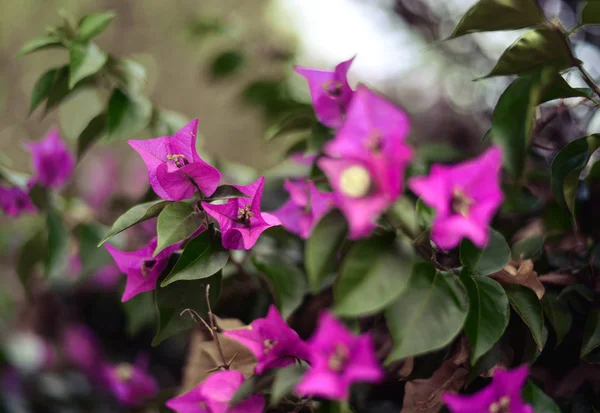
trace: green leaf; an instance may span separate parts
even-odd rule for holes
[[[108,11],[106,12],[92,13],[85,16],[81,19],[78,25],[78,37],[82,42],[86,42],[99,34],[106,29],[117,14],[113,11]]]
[[[290,315],[302,304],[304,297],[308,291],[308,287],[306,277],[298,267],[283,257],[278,255],[270,255],[266,256],[254,257],[253,262],[257,269],[265,275],[272,284],[277,306],[282,316],[286,318]]]
[[[102,69],[108,60],[108,55],[93,43],[72,43],[69,49],[70,53],[69,78],[69,89],[72,89],[78,82],[87,77],[95,74]]]
[[[48,253],[45,262],[45,271],[47,279],[59,278],[65,275],[64,271],[66,271],[69,257],[68,251],[69,241],[69,232],[61,216],[56,211],[48,211],[46,220],[48,231]]]
[[[19,279],[28,295],[30,291],[29,284],[31,279],[35,274],[37,265],[43,263],[47,254],[47,238],[43,231],[38,231],[22,245],[17,256],[16,271]]]
[[[482,32],[521,29],[542,24],[546,22],[545,18],[542,11],[534,0],[480,0],[466,12],[450,37],[450,39],[471,33]]]
[[[187,238],[202,226],[202,219],[200,215],[194,211],[193,207],[184,202],[173,202],[165,207],[158,216],[157,227],[157,246],[153,256],[155,257],[165,248]]]
[[[146,85],[147,77],[146,68],[140,63],[132,59],[122,59],[117,61],[116,61],[114,65],[110,66],[110,71],[118,80],[123,88],[132,96],[138,96],[143,90]],[[167,117],[174,112],[164,111],[160,111]],[[158,134],[161,135],[173,135],[173,133],[169,133],[167,134]],[[186,124],[185,120],[181,127]]]
[[[575,198],[581,172],[587,164],[591,156],[600,146],[600,134],[595,134],[589,136],[577,139],[571,142],[562,149],[556,156],[552,162],[551,168],[552,174],[552,190],[557,201],[562,207],[567,209],[574,215]]]
[[[581,16],[580,21],[582,25],[595,25],[600,24],[600,2],[588,0],[584,4],[581,12]]]
[[[183,280],[187,281],[201,279],[209,277],[221,270],[227,264],[229,257],[229,251],[222,247],[220,238],[212,227],[194,238],[187,244],[177,262],[173,268],[162,282],[160,287],[165,287],[173,282]]]
[[[164,110],[159,110],[154,108],[152,123],[151,125],[154,136],[172,136],[180,129],[187,124],[189,119],[183,115],[177,112]]]
[[[107,115],[103,112],[94,117],[82,131],[77,139],[77,156],[80,160],[87,150],[101,138],[106,134],[107,128]]]
[[[485,77],[513,75],[519,75],[532,74],[540,71],[545,68],[550,67],[555,73],[568,68],[576,64],[576,60],[572,55],[567,42],[565,35],[556,29],[552,28],[539,28],[541,29],[530,30],[526,32],[502,54],[495,66]]]
[[[108,134],[109,138],[125,138],[130,137],[144,128],[149,124],[152,114],[152,105],[148,99],[142,96],[135,97],[130,96],[120,89],[115,89],[109,100],[108,107]]]
[[[540,103],[551,101],[557,99],[571,98],[575,97],[592,98],[594,94],[592,90],[588,88],[572,88],[560,74],[557,74],[552,81],[545,89],[540,99]]]
[[[399,228],[408,236],[413,238],[417,237],[420,232],[415,203],[408,197],[403,196],[396,200],[388,210],[386,217],[390,224],[395,228]]]
[[[270,404],[273,406],[279,403],[282,398],[292,393],[295,387],[301,380],[306,370],[306,366],[295,364],[289,366],[277,369],[271,391]]]
[[[127,321],[127,332],[130,337],[134,337],[144,328],[153,324],[156,319],[156,307],[155,309],[153,294],[138,294],[127,301],[123,302],[123,306]]]
[[[56,74],[56,78],[53,86],[49,92],[47,98],[44,111],[44,115],[59,104],[76,89],[69,89],[69,66],[62,66]]]
[[[61,68],[55,68],[49,70],[42,75],[40,77],[36,82],[33,88],[30,105],[29,114],[30,114],[38,107],[40,103],[48,97],[48,95],[54,86]]]
[[[287,114],[279,121],[270,126],[265,133],[264,139],[267,141],[273,140],[279,137],[287,136],[291,134],[302,132],[310,133],[312,127],[315,122],[314,117],[306,114],[298,114],[296,111],[290,114]]]
[[[555,332],[556,336],[556,346],[560,345],[564,338],[571,328],[573,320],[573,316],[566,302],[558,299],[558,294],[554,291],[550,290],[546,290],[541,302],[544,312]]]
[[[224,78],[232,75],[240,69],[245,62],[245,56],[240,50],[229,50],[219,54],[212,62],[210,68],[210,72],[213,78]]]
[[[600,347],[600,310],[597,309],[590,312],[588,316],[585,324],[583,342],[581,350],[581,358],[594,362],[600,362],[600,355],[598,351]]]
[[[538,349],[542,350],[544,343],[544,319],[542,307],[535,293],[530,289],[521,285],[504,285],[505,289],[512,307],[529,328],[531,332]]]
[[[544,250],[544,242],[545,238],[542,236],[535,236],[535,237],[524,239],[514,244],[512,248],[512,257],[514,260],[525,259],[530,259],[534,260],[538,258],[543,254]]]
[[[25,44],[18,53],[17,56],[22,56],[43,49],[62,46],[61,40],[58,36],[52,35],[47,35],[43,36],[40,36],[33,39]]]
[[[393,349],[386,362],[391,362],[411,356],[422,354],[444,347],[453,340],[462,329],[468,313],[468,297],[464,287],[455,275],[439,272],[431,265],[426,263],[416,263],[413,268],[407,287],[394,303],[385,310],[385,315],[394,343]]]
[[[394,246],[394,236],[384,235],[367,239],[356,243],[349,251],[342,264],[339,278],[334,285],[334,312],[341,317],[355,317],[360,315],[376,313],[394,302],[407,286],[415,256],[414,251],[410,242],[399,242]]]
[[[310,287],[313,293],[317,293],[320,289],[324,280],[337,268],[336,256],[347,234],[347,225],[345,220],[339,211],[332,211],[320,220],[306,243],[304,254],[304,260]]]
[[[240,198],[247,198],[248,196],[233,186],[231,185],[220,185],[216,190],[210,197],[204,201],[223,199]]]
[[[131,208],[117,219],[111,228],[100,242],[99,241],[98,248],[109,239],[132,226],[158,216],[166,206],[172,203],[172,201],[158,200],[137,205]]]
[[[465,238],[460,245],[460,260],[463,266],[468,267],[473,274],[483,276],[495,273],[505,267],[509,262],[511,256],[511,252],[509,247],[503,236],[497,231],[490,229],[490,234],[487,246],[482,250],[478,249],[471,241]]]
[[[49,189],[39,183],[35,183],[33,187],[30,188],[29,192],[29,196],[33,204],[40,210],[45,210],[49,208],[51,203],[51,194]]]
[[[465,324],[464,329],[471,343],[472,350],[471,365],[475,364],[481,357],[491,349],[500,338],[508,325],[510,312],[508,298],[503,288],[495,281],[487,277],[472,277],[465,267],[461,272],[460,278],[467,291],[469,298],[469,312]]]
[[[187,309],[193,310],[201,317],[206,318],[208,312],[208,308],[205,296],[206,286],[210,284],[210,303],[213,308],[220,296],[222,280],[222,273],[220,272],[210,277],[198,280],[181,282],[169,284],[168,286],[156,289],[156,305],[159,315],[159,323],[158,330],[152,342],[152,346],[156,346],[166,339],[172,336],[195,326],[197,322],[188,314],[183,312]]]
[[[583,284],[576,284],[565,287],[558,296],[558,299],[562,300],[566,299],[570,296],[574,295],[578,295],[590,303],[594,301],[594,292]]]
[[[100,268],[111,261],[110,253],[104,248],[98,248],[97,245],[101,238],[101,234],[99,229],[97,226],[90,224],[81,224],[76,227],[74,232],[79,242],[79,255],[82,265],[82,272],[84,276],[87,275]]]
[[[425,230],[431,227],[433,220],[435,216],[435,210],[429,207],[425,204],[421,198],[419,198],[416,204],[416,208],[415,212],[418,226],[423,230]]]
[[[534,412],[545,413],[561,413],[560,409],[552,399],[548,396],[538,387],[530,380],[525,384],[523,389],[522,394],[524,401],[532,406]]]

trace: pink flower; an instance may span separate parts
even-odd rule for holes
[[[67,146],[61,138],[58,130],[52,130],[45,138],[38,142],[31,142],[27,146],[32,154],[32,159],[34,171],[34,180],[44,186],[54,188],[59,188],[69,180],[75,166],[75,161],[74,157]]]
[[[20,188],[15,186],[13,187],[5,187],[0,185],[0,209],[6,214],[12,217],[16,217],[23,213],[31,213],[36,211],[36,209],[32,203],[27,192]]]
[[[251,397],[233,407],[229,407],[230,400],[241,385],[245,380],[243,374],[238,371],[229,370],[227,371],[219,371],[212,374],[196,387],[190,391],[167,401],[166,406],[178,413],[262,413],[264,408],[264,397],[258,394]]]
[[[121,272],[118,267],[111,263],[103,266],[96,271],[93,275],[89,277],[88,281],[88,285],[101,289],[110,290],[114,289],[118,284],[120,278]]]
[[[225,248],[232,250],[247,250],[253,247],[256,242],[263,231],[273,226],[280,225],[279,220],[274,216],[268,213],[261,213],[260,208],[261,201],[264,184],[264,176],[249,185],[245,186],[232,185],[236,188],[249,197],[229,199],[227,203],[218,205],[201,202],[205,211],[218,222],[222,233],[222,243]]]
[[[433,222],[431,236],[434,243],[443,249],[451,249],[457,246],[464,237],[468,238],[478,247],[482,248],[487,244],[489,233],[488,227],[503,198],[500,186],[501,170],[501,150],[497,147],[493,147],[477,158],[452,166],[434,165],[431,169],[429,176],[410,178],[408,185],[413,192],[421,197],[424,203],[437,211]]]
[[[296,391],[302,395],[313,395],[333,399],[347,399],[349,386],[354,382],[380,382],[383,378],[383,371],[377,359],[371,337],[368,333],[357,336],[348,331],[343,324],[328,312],[323,312],[320,316],[317,330],[309,341],[309,348],[311,352],[311,367],[296,387]]]
[[[62,343],[63,341],[63,350],[66,356],[73,364],[81,369],[85,373],[93,378],[97,376],[102,367],[104,356],[99,343],[92,331],[85,326],[76,324],[67,328],[63,334]]]
[[[130,252],[121,251],[112,246],[107,244],[106,248],[112,256],[120,270],[127,275],[126,287],[122,299],[123,303],[124,302],[143,292],[154,290],[156,286],[156,282],[161,273],[167,266],[169,257],[174,251],[178,249],[181,243],[178,243],[166,248],[155,257],[153,255],[157,245],[157,239],[155,236],[145,248]]]
[[[521,396],[521,392],[528,375],[528,366],[522,366],[511,371],[496,369],[491,383],[482,390],[475,394],[471,395],[463,395],[446,393],[442,397],[452,413],[482,413],[495,412],[499,413],[503,412],[518,413],[534,413],[533,408],[529,405],[525,404]]]
[[[89,206],[97,210],[101,209],[115,192],[116,187],[120,180],[117,161],[114,156],[107,151],[92,157],[88,155],[85,162],[78,168],[78,174],[77,185],[79,193]]]
[[[290,199],[279,209],[273,213],[287,230],[305,239],[309,237],[313,229],[319,221],[333,206],[333,199],[332,194],[319,191],[313,182],[304,180],[292,181],[286,179],[284,186],[290,195]]]
[[[334,71],[328,71],[296,67],[295,70],[307,79],[312,100],[316,115],[320,122],[327,126],[334,128],[338,128],[342,125],[348,105],[351,100],[353,92],[348,83],[347,78],[347,73],[354,57],[337,65]]]
[[[309,357],[309,350],[306,343],[302,341],[296,332],[290,328],[281,316],[274,305],[271,305],[266,317],[254,320],[249,327],[240,329],[225,331],[224,334],[238,341],[250,349],[257,359],[257,364],[255,368],[255,373],[260,374],[270,368],[287,366],[295,363],[296,359],[302,359],[307,360]]]
[[[159,389],[157,382],[147,371],[147,359],[138,357],[138,361],[133,365],[127,363],[123,363],[116,365],[108,365],[104,366],[104,373],[106,382],[109,389],[113,394],[117,400],[126,406],[136,406],[153,397],[158,393]]]
[[[176,201],[192,197],[197,188],[206,196],[211,196],[216,189],[221,176],[218,170],[203,161],[197,153],[196,148],[196,135],[198,123],[197,118],[181,129],[171,137],[163,137],[147,140],[129,140],[128,142],[140,155],[146,164],[148,171],[148,176],[153,190],[163,199]]]
[[[312,165],[317,158],[319,156],[315,153],[313,153],[307,154],[303,152],[295,152],[291,154],[290,153],[289,157],[291,160],[299,164],[306,165]]]

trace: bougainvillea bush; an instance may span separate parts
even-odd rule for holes
[[[581,107],[594,111],[600,101],[600,88],[573,54],[569,38],[586,25],[600,24],[600,1],[583,1],[578,24],[567,28],[547,19],[533,0],[480,0],[466,13],[448,40],[478,32],[523,29],[522,35],[502,55],[486,77],[503,76],[510,82],[498,100],[488,131],[471,155],[448,160],[444,153],[422,155],[422,145],[410,137],[411,116],[378,91],[366,85],[351,86],[346,79],[353,57],[332,68],[294,68],[309,89],[313,108],[290,101],[269,130],[268,139],[297,135],[285,161],[303,172],[284,177],[256,176],[241,183],[230,169],[198,153],[197,130],[203,116],[183,123],[175,113],[156,107],[142,94],[143,68],[133,61],[109,55],[92,41],[115,17],[113,13],[89,14],[76,23],[69,21],[24,46],[21,55],[48,48],[69,49],[69,63],[47,71],[33,87],[31,111],[43,103],[47,112],[83,87],[98,88],[107,98],[106,108],[89,122],[72,151],[55,129],[39,141],[28,143],[34,175],[26,178],[3,164],[0,205],[7,216],[38,216],[38,230],[21,248],[15,267],[33,308],[49,292],[73,288],[118,290],[132,329],[148,320],[156,325],[151,344],[170,354],[169,341],[179,338],[187,344],[185,369],[180,383],[166,383],[145,353],[114,357],[107,348],[118,346],[116,337],[102,344],[91,329],[74,318],[45,337],[22,333],[5,346],[2,389],[7,406],[16,395],[34,391],[23,385],[31,371],[70,372],[94,389],[88,412],[112,399],[112,409],[190,413],[330,412],[574,413],[600,411],[600,377],[599,236],[597,218],[599,171],[594,153],[600,145],[600,135],[580,136],[560,148],[540,139],[540,132],[555,114]],[[101,225],[102,198],[83,204],[70,185],[76,165],[86,164],[86,151],[99,142],[125,138],[146,166],[140,177],[151,188],[138,204],[118,207],[118,217],[107,228]],[[18,350],[37,348],[35,365],[19,363]],[[287,199],[277,207],[271,200],[276,192],[286,191]],[[567,80],[577,76],[588,86],[576,89]],[[150,139],[131,139],[142,131],[158,137]]]

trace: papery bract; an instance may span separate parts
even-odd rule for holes
[[[15,186],[13,187],[8,187],[0,186],[0,207],[4,213],[12,217],[16,217],[23,213],[31,213],[36,211],[36,209],[32,203],[27,192],[20,188]]]
[[[255,373],[260,374],[267,369],[286,366],[292,364],[298,359],[308,360],[309,356],[309,352],[307,344],[301,340],[297,333],[291,328],[287,324],[280,314],[275,306],[271,305],[266,317],[254,320],[251,325],[245,328],[225,331],[225,335],[238,341],[250,349],[257,359],[257,364],[255,368]]]
[[[310,235],[313,229],[322,217],[333,208],[333,197],[331,193],[321,192],[312,181],[294,181],[286,180],[284,186],[290,195],[290,199],[279,209],[272,213],[281,221],[281,223],[288,231],[298,235],[303,239],[307,239]]]
[[[167,266],[169,257],[174,251],[178,249],[181,243],[178,243],[164,249],[155,257],[152,257],[157,245],[157,237],[154,237],[145,247],[138,250],[129,252],[121,251],[112,246],[107,244],[106,248],[112,256],[120,270],[127,275],[126,287],[121,301],[126,301],[138,294],[147,291],[155,290],[157,280],[161,273]]]
[[[334,71],[321,70],[296,67],[295,70],[307,79],[310,92],[314,108],[316,115],[320,122],[329,127],[336,128],[342,125],[348,105],[352,98],[353,92],[348,83],[347,78],[347,73],[354,58],[337,64]]]
[[[261,201],[264,184],[264,177],[260,177],[257,181],[245,186],[232,185],[237,189],[249,197],[229,199],[227,203],[218,205],[202,202],[202,206],[207,213],[216,220],[219,224],[222,235],[222,243],[225,248],[232,250],[248,250],[254,246],[262,232],[273,226],[280,225],[279,219],[268,213],[261,213],[260,208]]]
[[[366,333],[359,336],[352,334],[344,325],[328,312],[324,311],[320,316],[318,325],[314,334],[308,342],[311,355],[310,361],[311,367],[296,387],[296,391],[302,395],[313,395],[333,399],[348,399],[350,385],[355,382],[378,382],[382,380],[384,373],[377,359],[370,334]]]
[[[491,383],[481,391],[471,395],[463,395],[446,393],[442,397],[452,413],[534,413],[533,408],[531,406],[524,403],[521,395],[522,389],[528,375],[528,366],[522,366],[515,369],[508,371],[496,369]]]
[[[227,371],[218,371],[211,374],[201,383],[190,391],[167,401],[166,406],[178,413],[262,413],[264,408],[264,397],[261,395],[254,395],[243,401],[233,407],[229,407],[232,397],[245,380],[242,372],[231,370]]]
[[[460,242],[462,238],[468,238],[478,247],[483,248],[487,243],[489,236],[489,224],[502,202],[503,196],[500,186],[501,172],[501,150],[497,147],[492,147],[479,157],[453,166],[433,165],[428,177],[415,177],[410,179],[408,185],[413,192],[422,198],[423,202],[437,211],[432,226],[431,237],[433,242],[443,249],[450,249],[456,247]]]
[[[196,190],[200,189],[205,196],[211,196],[217,187],[221,176],[218,170],[202,160],[196,151],[196,136],[199,119],[195,119],[177,132],[171,137],[163,137],[147,140],[129,140],[128,142],[140,155],[146,164],[148,171],[148,176],[153,190],[163,199],[176,201],[192,197]]]
[[[159,389],[157,382],[147,371],[147,361],[143,358],[139,358],[137,362],[133,365],[126,363],[115,365],[108,365],[104,366],[104,372],[106,383],[108,387],[117,400],[126,406],[136,406],[153,397],[158,393]]]
[[[30,142],[27,146],[32,154],[32,160],[34,171],[34,180],[45,187],[55,188],[59,188],[69,180],[75,166],[75,160],[73,155],[61,137],[57,130],[52,130],[46,137],[38,142]]]

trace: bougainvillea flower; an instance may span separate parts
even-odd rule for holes
[[[4,213],[10,216],[15,217],[19,216],[22,213],[29,213],[37,211],[31,202],[31,201],[27,192],[20,188],[15,186],[13,187],[8,187],[0,186],[0,207]]]
[[[342,323],[326,311],[321,313],[316,331],[308,342],[311,353],[310,363],[311,367],[297,385],[296,390],[300,395],[312,395],[339,400],[348,398],[350,384],[357,382],[378,382],[383,379],[384,373],[377,359],[371,336],[367,333],[357,336],[351,333]]]
[[[285,180],[284,187],[290,195],[290,199],[279,209],[273,213],[281,222],[281,223],[288,231],[298,235],[303,239],[307,239],[310,235],[313,229],[322,217],[333,208],[333,198],[332,194],[319,191],[313,182],[299,180],[295,181]]]
[[[304,152],[295,152],[291,154],[290,153],[289,157],[291,160],[299,164],[306,165],[312,165],[319,155],[315,153],[311,153],[307,154]]]
[[[106,384],[117,400],[126,406],[136,406],[153,397],[158,393],[159,387],[156,381],[147,371],[147,358],[139,358],[137,362],[133,365],[127,363],[123,363],[116,365],[105,365],[104,370]]]
[[[97,156],[92,157],[88,156],[85,162],[80,165],[78,169],[77,181],[76,181],[78,192],[90,207],[99,211],[107,203],[115,192],[118,183],[120,183],[119,168],[117,161],[111,152],[106,151]]]
[[[92,331],[83,325],[74,324],[68,327],[64,332],[62,337],[63,349],[65,356],[76,366],[89,376],[96,377],[102,369],[104,356],[99,343]]]
[[[368,235],[375,226],[377,218],[397,199],[401,192],[403,171],[403,164],[391,162],[384,158],[377,157],[365,158],[320,158],[317,164],[327,176],[333,190],[333,197],[335,205],[344,213],[349,224],[349,238],[356,239]]]
[[[292,364],[298,359],[308,360],[309,356],[309,350],[306,343],[302,341],[296,332],[291,328],[287,324],[280,314],[275,306],[271,305],[266,317],[254,320],[251,325],[245,328],[225,331],[225,335],[238,341],[250,349],[257,359],[257,364],[255,368],[255,373],[260,374],[267,369],[286,366]]]
[[[178,413],[262,413],[264,408],[264,397],[259,394],[251,396],[233,407],[230,407],[230,401],[235,393],[245,380],[243,374],[238,371],[231,370],[227,371],[220,371],[213,373],[195,388],[188,392],[167,401],[166,406]]]
[[[256,181],[246,186],[232,185],[237,189],[249,197],[229,199],[226,204],[215,205],[204,202],[202,204],[205,211],[218,222],[222,233],[222,243],[225,248],[232,250],[247,250],[253,247],[256,242],[263,231],[273,226],[280,225],[279,219],[268,213],[261,213],[260,208],[261,201],[264,184],[264,176]]]
[[[349,106],[346,120],[334,138],[325,145],[324,152],[328,155],[335,158],[354,157],[364,158],[377,157],[383,157],[395,162],[404,163],[411,159],[412,155],[410,148],[406,145],[405,140],[408,134],[410,123],[407,114],[392,103],[372,91],[364,85],[359,85]]]
[[[482,390],[475,394],[469,395],[450,394],[446,393],[442,397],[452,413],[520,413],[534,413],[533,408],[529,405],[525,404],[521,396],[522,389],[528,375],[528,366],[522,366],[510,371],[505,371],[500,369],[496,369],[491,383]]]
[[[147,165],[148,175],[153,190],[163,199],[176,201],[192,197],[197,189],[201,190],[206,197],[212,195],[217,188],[221,175],[218,170],[202,160],[196,151],[196,136],[199,119],[195,119],[177,132],[171,137],[163,137],[147,140],[129,140],[128,142],[139,154]]]
[[[500,186],[501,172],[501,150],[497,147],[492,147],[477,158],[453,166],[433,165],[428,177],[417,177],[410,179],[408,185],[413,192],[421,197],[425,204],[435,209],[436,213],[432,226],[431,237],[433,242],[443,249],[450,249],[456,247],[460,242],[462,238],[468,238],[478,247],[482,248],[486,245],[489,235],[488,227],[495,213],[500,206],[503,196]]]
[[[73,155],[61,137],[57,130],[52,130],[46,137],[38,142],[30,142],[27,146],[32,155],[32,159],[35,179],[38,183],[46,187],[59,188],[69,180],[75,166],[75,160]]]
[[[136,295],[143,292],[154,290],[156,286],[156,282],[161,273],[167,266],[169,257],[174,251],[178,249],[181,243],[178,243],[164,249],[155,258],[153,255],[157,245],[157,237],[154,237],[146,246],[138,250],[129,252],[121,251],[112,246],[107,244],[106,248],[112,256],[120,270],[127,275],[126,287],[122,299],[123,303]]]
[[[347,74],[350,66],[354,58],[337,64],[335,71],[328,71],[296,67],[295,70],[307,79],[312,101],[316,115],[320,122],[327,126],[334,128],[338,128],[343,124],[347,108],[352,98],[353,92],[348,83],[347,78]]]
[[[110,290],[116,288],[119,282],[121,276],[121,272],[117,266],[111,263],[101,267],[93,274],[89,277],[87,285],[101,289]]]

